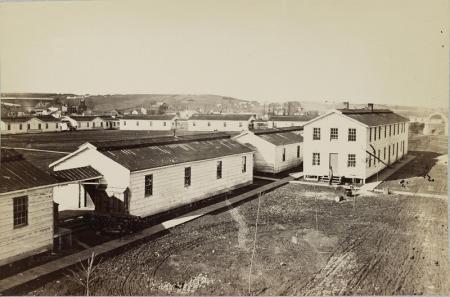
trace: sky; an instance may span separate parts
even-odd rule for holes
[[[151,94],[216,94],[250,100],[281,102],[290,100],[309,101],[349,101],[353,103],[373,103],[442,107],[448,106],[449,84],[449,5],[447,0],[261,0],[129,0],[125,1],[24,1],[0,3],[0,92],[66,92],[80,94],[146,93]]]

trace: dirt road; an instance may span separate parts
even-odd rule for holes
[[[343,294],[376,295],[450,294],[450,272],[447,260],[447,201],[429,198],[375,195],[337,203],[333,201],[334,193],[329,190],[315,189],[311,186],[289,184],[262,197],[255,254],[249,288],[249,272],[258,203],[256,199],[229,210],[206,216],[171,230],[168,234],[130,249],[113,257],[103,259],[99,267],[99,278],[92,289],[95,295],[331,295]],[[82,289],[67,277],[61,277],[31,292],[20,292],[32,295],[82,295]]]

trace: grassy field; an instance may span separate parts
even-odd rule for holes
[[[419,197],[372,195],[338,203],[333,201],[334,191],[321,188],[320,192],[311,186],[289,184],[264,195],[261,200],[256,247],[253,260],[250,286],[249,279],[258,203],[257,199],[215,214],[208,215],[173,229],[167,234],[129,249],[112,257],[101,259],[97,280],[92,287],[92,294],[99,295],[344,295],[450,294],[450,271],[447,261],[447,201],[442,199],[423,199]],[[21,293],[32,295],[83,295],[83,289],[67,277],[60,277],[32,291]]]

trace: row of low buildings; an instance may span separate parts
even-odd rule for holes
[[[129,115],[120,117],[104,116],[65,116],[58,118],[49,115],[43,116],[5,117],[1,118],[0,123],[0,130],[2,134],[38,133],[43,132],[53,132],[73,130],[113,129],[128,130],[150,130],[165,131],[178,129],[203,132],[207,131],[211,132],[216,131],[221,132],[238,132],[251,130],[261,128],[281,128],[286,127],[301,126],[312,118],[311,116],[273,116],[266,121],[256,120],[256,116],[252,114],[195,114],[186,120],[179,119],[176,115],[170,114],[165,115]]]
[[[40,172],[18,154],[2,149],[0,208],[0,247],[0,265],[22,258],[32,253],[51,248],[53,238],[58,230],[57,222],[53,214],[55,209],[85,208],[92,204],[94,212],[141,218],[160,213],[253,183],[253,171],[273,173],[299,167],[303,162],[303,172],[306,178],[325,181],[334,180],[359,183],[364,183],[366,179],[403,157],[408,152],[408,120],[388,110],[369,109],[348,109],[334,110],[305,123],[303,132],[297,127],[244,131],[234,136],[224,133],[197,134],[186,136],[151,138],[117,141],[90,142],[83,144],[75,151],[50,164],[48,172]]]

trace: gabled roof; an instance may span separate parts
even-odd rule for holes
[[[372,109],[374,110],[366,109],[338,109],[338,111],[344,115],[364,124],[368,126],[377,126],[381,125],[392,124],[402,122],[407,122],[410,120],[390,110],[386,109]]]
[[[1,157],[0,176],[0,193],[6,193],[16,191],[57,184],[58,182],[54,177],[39,169],[23,158],[23,156],[13,149],[6,149],[2,148],[0,153]]]
[[[50,115],[43,115],[41,116],[34,116],[34,118],[36,118],[44,122],[60,122],[60,119],[54,117]]]
[[[274,129],[267,129],[263,130],[253,131],[254,134],[258,136],[264,140],[277,146],[292,144],[297,143],[301,143],[303,142],[303,138],[302,136],[292,132],[286,131],[282,131]]]
[[[84,167],[74,168],[62,170],[54,171],[51,173],[58,181],[63,182],[78,181],[94,179],[101,178],[102,174],[90,166],[86,166]]]
[[[223,120],[230,121],[247,121],[254,117],[254,115],[250,114],[194,114],[188,119],[191,120],[220,120],[225,121]]]
[[[317,115],[309,115],[305,114],[307,115],[302,115],[284,116],[276,116],[274,115],[269,117],[269,121],[289,121],[291,122],[295,121],[306,122],[311,120],[317,117]]]
[[[22,116],[20,117],[1,117],[1,121],[5,122],[6,124],[7,122],[14,123],[23,123],[28,121],[33,117],[29,116]]]
[[[124,120],[134,120],[132,119],[141,120],[173,120],[177,116],[173,114],[166,114],[164,115],[126,115],[121,118]]]
[[[98,143],[93,143],[97,150],[109,158],[125,167],[131,171],[136,171],[155,168],[177,164],[210,159],[223,157],[231,155],[254,152],[253,150],[231,139],[229,135],[223,136],[207,137],[200,135],[196,135],[196,137],[182,137],[176,138],[172,137],[172,141],[168,138],[150,141],[142,141],[139,143],[124,141],[119,144],[115,145],[110,142],[104,144]]]

